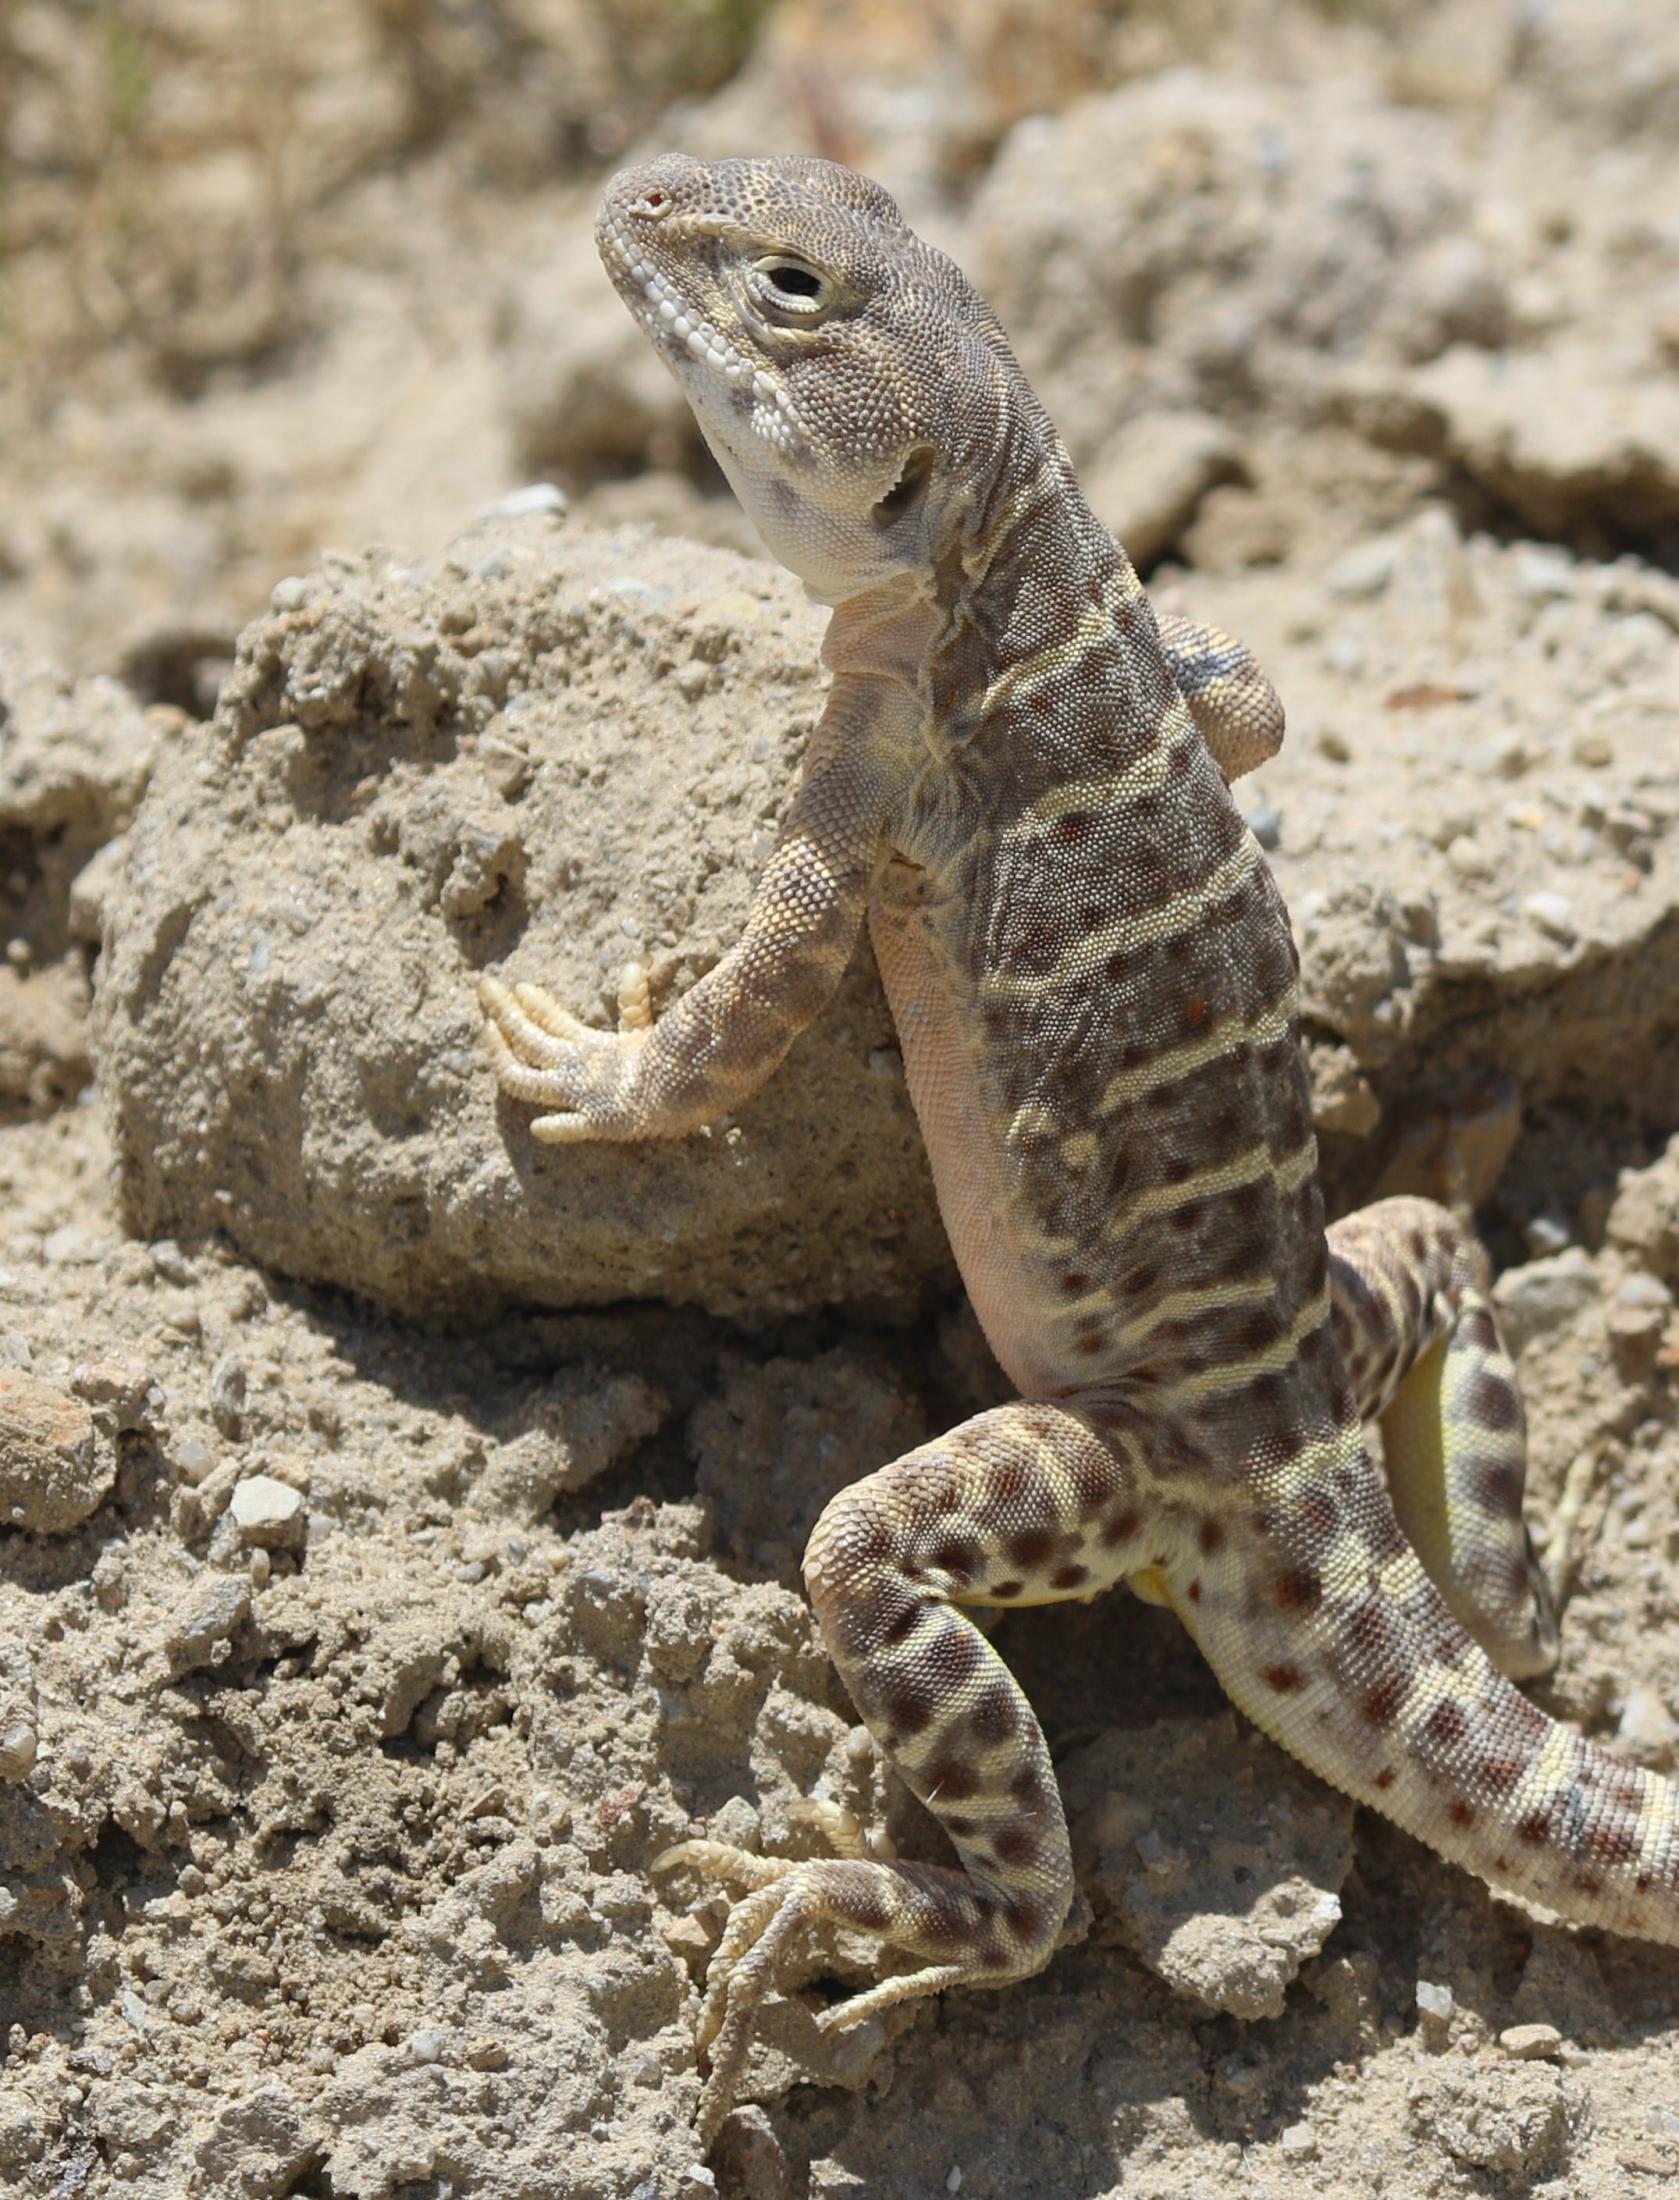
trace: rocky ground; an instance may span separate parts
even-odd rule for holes
[[[476,1053],[474,976],[505,966],[604,1014],[624,955],[645,949],[659,998],[703,972],[736,930],[818,697],[819,616],[755,547],[592,258],[586,209],[623,149],[820,150],[870,166],[987,287],[1154,592],[1251,640],[1290,707],[1285,753],[1241,788],[1302,940],[1318,1125],[1334,1203],[1438,1183],[1448,1120],[1469,1162],[1531,1411],[1534,1527],[1564,1606],[1564,1660],[1539,1699],[1655,1767],[1679,1763],[1679,39],[1657,14],[1606,0],[1523,8],[996,0],[945,15],[848,1],[692,10],[321,8],[277,51],[239,11],[160,0],[113,20],[26,1],[0,20],[5,299],[0,374],[0,1584],[0,2191],[257,2200],[801,2200],[801,2195],[1654,2194],[1679,2187],[1679,1960],[1524,1914],[1331,1795],[1238,1724],[1169,1616],[1123,1598],[1008,1617],[996,1637],[1045,1718],[1077,1830],[1087,1929],[1037,1981],[906,2009],[825,2045],[810,2020],[862,1951],[813,1948],[710,2165],[693,2146],[695,1991],[719,1918],[647,1865],[687,1829],[788,1848],[799,1796],[831,1795],[938,1853],[854,1723],[796,1587],[801,1540],[828,1493],[1002,1392],[940,1236],[885,1007],[866,954],[770,1089],[713,1133],[654,1155],[536,1149]]]

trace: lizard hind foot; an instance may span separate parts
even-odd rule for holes
[[[704,1876],[742,1886],[711,1960],[695,2031],[696,2045],[710,2064],[696,2120],[701,2142],[709,2146],[735,2098],[763,2003],[781,1982],[800,1934],[824,1924],[839,1926],[924,1959],[921,1968],[883,1978],[816,2015],[816,2027],[825,2037],[851,2029],[889,2007],[960,1984],[1000,1983],[1038,1968],[1048,1951],[1028,1942],[1004,1907],[949,1867],[882,1861],[867,1851],[867,1835],[851,1813],[820,1803],[798,1814],[815,1823],[846,1852],[830,1858],[765,1857],[705,1838],[680,1842],[655,1859],[654,1870],[687,1866]]]

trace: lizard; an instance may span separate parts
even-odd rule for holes
[[[670,154],[622,171],[605,190],[596,236],[609,277],[668,367],[767,546],[832,613],[822,650],[832,680],[792,806],[736,945],[656,1018],[642,968],[625,969],[617,1031],[592,1029],[536,985],[481,980],[488,1045],[502,1090],[539,1110],[531,1131],[551,1142],[679,1137],[745,1101],[829,998],[867,921],[951,1244],[979,1322],[1017,1394],[834,1495],[809,1538],[804,1579],[824,1641],[879,1751],[943,1828],[954,1862],[881,1856],[830,1806],[828,1855],[766,1856],[695,1837],[657,1859],[739,1890],[712,1958],[696,2029],[709,2062],[698,2125],[708,2144],[732,2102],[761,2005],[801,1935],[825,1923],[870,1937],[883,1953],[876,1980],[823,2013],[835,2029],[918,1995],[1025,1979],[1051,1959],[1075,1895],[1067,1824],[1043,1731],[975,1613],[1093,1596],[1118,1583],[1175,1611],[1234,1704],[1309,1768],[1487,1882],[1575,1921],[1679,1945],[1679,1790],[1542,1712],[1515,1685],[1555,1659],[1555,1623],[1523,1521],[1524,1411],[1471,1231],[1443,1205],[1396,1196],[1326,1227],[1300,1022],[1299,959],[1280,894],[1229,788],[1282,740],[1281,705],[1247,650],[1214,630],[1157,618],[1128,558],[1087,506],[1064,444],[985,301],[872,180],[815,157],[701,161]]]

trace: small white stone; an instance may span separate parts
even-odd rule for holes
[[[1679,1728],[1660,1696],[1651,1688],[1639,1684],[1628,1691],[1615,1737],[1621,1744],[1659,1762],[1670,1761],[1679,1742]]]
[[[33,1718],[20,1715],[0,1732],[0,1781],[11,1783],[23,1781],[34,1766],[38,1749],[38,1733]]]
[[[1524,1225],[1523,1234],[1528,1250],[1534,1257],[1546,1257],[1564,1250],[1571,1241],[1571,1233],[1566,1223],[1555,1216],[1541,1215],[1533,1217]]]
[[[568,499],[554,483],[539,481],[524,486],[479,507],[475,515],[479,523],[536,516],[562,517],[568,509]]]
[[[229,1510],[236,1525],[250,1540],[258,1540],[293,1527],[303,1515],[304,1499],[300,1492],[270,1475],[256,1474],[241,1480],[232,1491]]]
[[[1523,912],[1538,928],[1565,944],[1577,936],[1577,926],[1571,902],[1562,893],[1539,891],[1527,895],[1522,903]]]
[[[1314,2159],[1320,2150],[1316,2135],[1308,2124],[1301,2122],[1285,2128],[1280,2137],[1281,2150],[1291,2159],[1301,2161]]]
[[[1439,2023],[1449,2022],[1454,2010],[1454,1996],[1449,1986],[1418,1979],[1416,1987],[1416,2005],[1421,2016]]]
[[[960,2166],[953,2164],[948,2173],[945,2182],[945,2188],[948,2193],[954,2194],[960,2191],[963,2180],[963,2174]]]

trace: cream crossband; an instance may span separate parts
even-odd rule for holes
[[[484,982],[488,1042],[503,1088],[535,1107],[538,1138],[638,1141],[684,1135],[755,1092],[831,996],[866,921],[891,1004],[948,1231],[979,1319],[1019,1395],[841,1492],[817,1523],[804,1572],[827,1646],[879,1748],[939,1821],[952,1855],[938,1866],[880,1858],[836,1812],[821,1814],[837,1853],[795,1862],[694,1839],[658,1861],[741,1889],[712,1961],[697,2034],[710,2063],[698,2120],[709,2141],[736,2092],[759,2008],[800,1937],[823,1922],[869,1937],[911,1965],[825,2013],[830,2029],[920,1993],[1026,1978],[1051,1959],[1074,1895],[1067,1827],[1041,1728],[970,1610],[1087,1597],[1121,1581],[1178,1612],[1235,1704],[1311,1768],[1488,1881],[1584,1923],[1679,1944],[1679,1800],[1672,1785],[1551,1720],[1512,1685],[1552,1662],[1556,1629],[1522,1522],[1523,1411],[1474,1245],[1454,1216],[1422,1200],[1390,1199],[1326,1230],[1299,1031],[1298,964],[1281,899],[1227,785],[1279,746],[1281,706],[1242,645],[1180,618],[1157,621],[1126,558],[1094,516],[990,309],[872,182],[814,158],[703,162],[671,155],[624,172],[607,189],[597,232],[607,271],[668,366],[766,543],[834,611],[823,653],[834,679],[784,832],[731,952],[655,1019],[633,965],[616,1034],[588,1028],[535,986]],[[1362,1429],[1380,1418],[1386,1469],[1373,1464]]]

